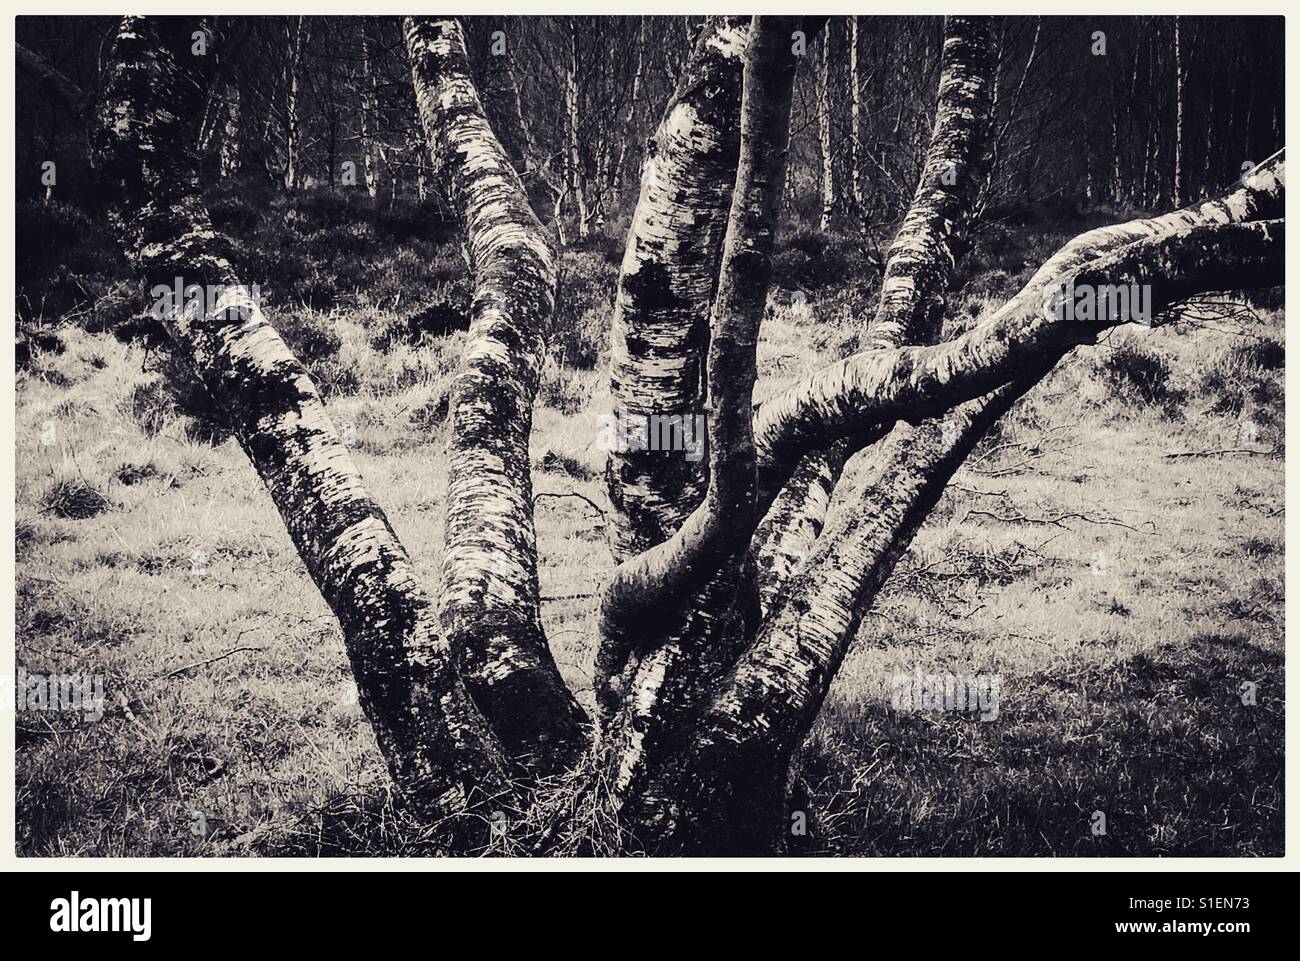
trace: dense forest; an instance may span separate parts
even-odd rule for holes
[[[993,85],[993,167],[983,204],[1003,214],[1039,203],[1153,209],[1216,193],[1284,141],[1283,36],[1275,21],[1262,17],[1021,17],[1001,20]],[[427,198],[434,187],[422,142],[400,25],[391,17],[230,18],[196,138],[206,177],[266,179],[284,190],[360,189],[384,203]],[[465,17],[466,35],[475,81],[505,148],[523,163],[530,196],[567,239],[628,221],[646,145],[668,102],[701,21],[684,17]],[[791,159],[783,210],[799,222],[848,231],[896,221],[908,204],[928,146],[942,52],[942,17],[834,17],[809,44],[793,96]],[[20,198],[43,196],[42,163],[57,164],[59,198],[92,202],[96,193],[86,175],[86,125],[68,100],[66,85],[22,68],[30,55],[76,86],[73,103],[96,96],[116,24],[113,18],[24,17],[19,19],[21,118],[15,174]]]

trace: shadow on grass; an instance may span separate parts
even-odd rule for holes
[[[1110,666],[1062,676],[1059,672],[1003,680],[999,718],[986,724],[973,715],[897,714],[886,704],[865,706],[858,718],[822,717],[803,758],[803,777],[814,807],[815,823],[800,853],[881,856],[1278,856],[1283,853],[1283,662],[1280,654],[1257,647],[1242,635],[1202,635],[1186,646],[1165,645]],[[1254,683],[1255,706],[1243,703],[1244,684]]]

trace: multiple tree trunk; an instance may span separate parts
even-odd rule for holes
[[[580,806],[617,827],[622,850],[751,854],[782,850],[797,753],[874,598],[957,468],[994,421],[1068,353],[1116,321],[1064,322],[1042,307],[1058,284],[1151,284],[1155,311],[1202,291],[1282,283],[1284,163],[1279,154],[1220,199],[1081,235],[1048,260],[1013,298],[980,325],[942,341],[945,296],[990,174],[998,35],[989,17],[947,20],[934,121],[920,181],[887,258],[880,299],[857,354],[819,370],[755,409],[751,395],[787,162],[799,32],[814,36],[821,18],[711,16],[697,35],[647,155],[613,310],[611,380],[615,408],[634,429],[648,417],[706,417],[706,457],[634,443],[611,450],[607,473],[620,564],[601,596],[594,724],[559,677],[540,623],[528,447],[532,409],[556,285],[554,256],[519,175],[527,160],[502,146],[476,89],[458,21],[407,17],[403,30],[431,164],[463,229],[474,287],[472,325],[453,392],[445,556],[436,606],[340,441],[309,377],[256,307],[238,293],[224,240],[211,230],[182,128],[200,110],[211,78],[206,60],[188,55],[190,26],[170,19],[125,18],[101,112],[95,152],[118,197],[123,247],[149,281],[223,284],[228,293],[213,314],[170,317],[173,338],[217,401],[270,493],[313,579],[340,619],[364,706],[398,787],[427,818],[507,805],[555,811],[538,850],[593,851],[593,830],[567,813]],[[828,514],[847,458],[865,460],[841,494],[852,507]],[[578,123],[566,97],[570,159]],[[831,179],[824,181],[823,218],[834,201]]]

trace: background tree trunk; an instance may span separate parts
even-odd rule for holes
[[[379,175],[372,129],[377,116],[376,80],[372,68],[372,40],[369,18],[362,16],[360,25],[361,67],[360,133],[364,172],[364,180],[367,193],[372,199],[378,197]]]
[[[220,147],[220,175],[224,180],[237,176],[241,165],[241,129],[242,85],[237,79],[226,82],[224,95],[225,111],[223,135]]]
[[[821,198],[821,208],[819,230],[824,233],[829,232],[835,205],[834,157],[832,151],[830,76],[831,46],[831,33],[829,23],[823,32],[817,84],[817,114],[821,170],[820,182]]]
[[[285,189],[291,191],[297,188],[300,175],[298,167],[299,161],[300,120],[299,115],[299,93],[301,82],[301,65],[303,48],[305,41],[305,17],[298,16],[290,40],[286,66],[287,76],[287,86],[284,113],[284,130],[285,152],[284,183]]]
[[[1181,45],[1182,17],[1175,17],[1173,23],[1173,40],[1175,67],[1175,134],[1174,151],[1173,206],[1178,207],[1184,203],[1184,67]]]
[[[645,75],[645,17],[640,17],[635,42],[636,64],[624,126],[629,131],[635,129],[642,96],[642,88]],[[617,158],[613,171],[612,190],[616,199],[621,196],[627,160],[627,150],[632,138],[630,135],[620,138]]]
[[[854,208],[853,215],[857,218],[860,229],[865,223],[865,198],[863,185],[864,161],[862,141],[862,95],[859,58],[859,17],[853,15],[850,19],[849,81],[851,102],[850,119],[850,170],[852,199]]]
[[[573,199],[577,214],[577,236],[584,239],[589,233],[590,223],[586,192],[587,187],[579,140],[580,114],[578,74],[578,26],[576,20],[571,19],[569,31],[569,54],[565,82],[565,111],[567,135],[566,172],[567,188]]]

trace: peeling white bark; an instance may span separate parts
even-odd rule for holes
[[[540,625],[536,547],[528,441],[539,372],[544,359],[543,326],[553,310],[556,278],[552,251],[526,197],[518,171],[490,128],[470,76],[461,27],[457,21],[407,17],[404,26],[418,105],[434,167],[440,170],[447,198],[462,222],[474,285],[469,336],[453,388],[450,410],[452,428],[440,613],[443,625],[461,657],[468,687],[508,750],[532,770],[548,774],[569,765],[586,746],[586,718],[560,677]]]

